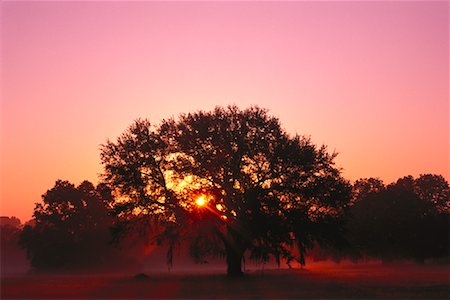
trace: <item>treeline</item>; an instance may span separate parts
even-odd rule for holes
[[[116,268],[120,269],[135,266],[144,258],[148,241],[129,235],[116,244],[114,231],[120,223],[112,205],[116,200],[110,188],[103,183],[96,186],[86,180],[77,186],[67,181],[58,180],[53,187],[42,196],[42,203],[36,204],[32,220],[22,226],[17,218],[1,217],[1,254],[3,267],[20,254],[21,248],[25,250],[32,267],[37,270],[110,270]],[[449,233],[450,215],[450,190],[448,182],[440,175],[425,174],[415,179],[411,176],[404,177],[391,184],[385,185],[381,180],[373,178],[356,180],[353,185],[353,197],[343,217],[344,228],[340,244],[329,247],[323,245],[314,248],[310,254],[316,259],[350,259],[354,260],[379,259],[384,261],[409,260],[423,263],[429,260],[449,263],[450,253]]]
[[[450,236],[449,232],[450,218],[450,191],[448,183],[441,175],[425,174],[416,179],[411,176],[404,177],[386,186],[381,180],[373,178],[357,180],[353,185],[353,200],[346,213],[345,228],[344,234],[346,243],[339,249],[316,248],[314,254],[316,259],[326,259],[331,258],[337,261],[344,259],[359,260],[377,259],[387,262],[398,260],[408,260],[423,263],[428,260],[439,262],[449,262],[450,254]]]

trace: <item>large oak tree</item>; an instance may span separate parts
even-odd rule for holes
[[[229,276],[242,274],[242,260],[246,253],[253,259],[266,260],[272,257],[289,261],[296,259],[304,265],[304,253],[316,242],[326,246],[340,240],[342,227],[339,219],[351,198],[351,186],[342,177],[334,162],[336,154],[330,154],[325,146],[318,147],[308,138],[296,135],[292,136],[283,130],[278,119],[268,115],[267,110],[256,107],[241,110],[233,105],[226,108],[218,107],[212,111],[202,111],[180,115],[178,119],[165,120],[155,127],[146,120],[137,120],[115,141],[109,141],[101,147],[101,157],[104,168],[104,181],[114,189],[117,197],[115,210],[121,221],[118,232],[129,232],[133,228],[144,232],[149,239],[169,241],[168,261],[171,262],[173,246],[182,238],[191,243],[191,255],[198,260],[209,255],[222,255],[226,257]]]

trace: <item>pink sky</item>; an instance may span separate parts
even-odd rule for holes
[[[3,1],[1,5],[1,91],[1,215],[16,215],[24,221],[30,218],[34,207],[46,190],[52,187],[56,179],[66,179],[78,184],[84,179],[96,182],[100,172],[99,145],[118,136],[136,118],[145,117],[156,123],[165,118],[200,109],[211,109],[217,105],[236,104],[243,108],[253,104],[268,108],[272,114],[278,116],[288,132],[311,135],[313,141],[340,152],[337,162],[344,170],[343,175],[351,181],[363,177],[378,177],[389,183],[404,175],[428,173],[442,174],[449,180],[449,2],[246,2],[217,3],[205,2],[25,2]]]

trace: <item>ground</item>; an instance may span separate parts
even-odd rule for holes
[[[338,298],[345,299],[351,298],[392,299],[450,299],[450,266],[385,265],[335,265],[317,264],[305,269],[263,269],[248,270],[243,278],[228,278],[217,270],[206,272],[189,274],[185,272],[148,273],[148,277],[142,276],[136,278],[134,274],[84,275],[21,275],[2,277],[0,299],[106,299],[165,299],[169,298],[210,299],[322,299]]]

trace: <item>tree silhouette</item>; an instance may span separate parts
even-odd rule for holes
[[[26,256],[24,250],[20,248],[18,243],[22,227],[20,220],[16,217],[5,217],[1,216],[0,219],[0,258],[1,266],[0,271],[2,274],[10,272],[14,272],[26,268],[28,264],[26,260]]]
[[[408,176],[402,178],[385,188],[377,183],[369,192],[361,193],[354,205],[349,209],[350,215],[348,225],[349,230],[348,236],[352,246],[358,250],[360,254],[366,257],[380,258],[384,261],[390,261],[398,259],[410,259],[421,262],[428,258],[436,258],[449,257],[449,233],[448,226],[450,219],[450,215],[447,210],[443,209],[445,203],[448,203],[448,184],[441,176],[433,175],[422,175],[418,179]],[[375,179],[357,181],[358,187],[362,185],[366,187],[374,185],[364,183],[375,183]]]
[[[333,165],[336,154],[329,154],[325,146],[317,147],[307,138],[296,135],[291,137],[282,129],[277,118],[269,116],[266,110],[257,107],[241,110],[234,106],[207,111],[201,111],[182,115],[177,119],[164,120],[159,126],[152,127],[147,120],[137,120],[114,142],[109,141],[101,148],[101,158],[105,170],[104,181],[113,187],[119,198],[114,210],[122,221],[117,231],[126,231],[134,227],[158,242],[169,241],[168,263],[172,260],[173,246],[183,237],[191,243],[191,254],[198,261],[209,255],[226,255],[228,275],[242,275],[242,262],[245,252],[249,253],[250,259],[265,260],[272,256],[279,262],[282,257],[289,261],[296,259],[303,264],[305,252],[312,246],[314,241],[330,245],[339,240],[341,233],[340,216],[351,198],[351,187],[340,175],[340,170]],[[293,246],[298,246],[299,256],[294,257],[291,250]]]
[[[357,201],[368,196],[369,194],[374,193],[378,193],[382,191],[386,188],[384,184],[380,179],[376,178],[363,178],[356,180],[354,184],[353,185],[353,197],[354,201]]]
[[[49,190],[42,196],[44,203],[37,203],[34,211],[33,220],[34,225],[26,225],[21,233],[20,242],[21,246],[25,248],[30,259],[32,266],[40,270],[79,268],[91,265],[96,265],[103,260],[110,237],[109,228],[112,224],[112,218],[109,214],[108,207],[112,200],[111,192],[103,183],[96,187],[88,181],[84,181],[77,187],[67,181],[58,180],[53,188]]]
[[[448,183],[441,175],[429,174],[422,175],[414,181],[414,190],[419,197],[424,200],[432,203],[436,207],[439,212],[450,214],[450,188]]]

